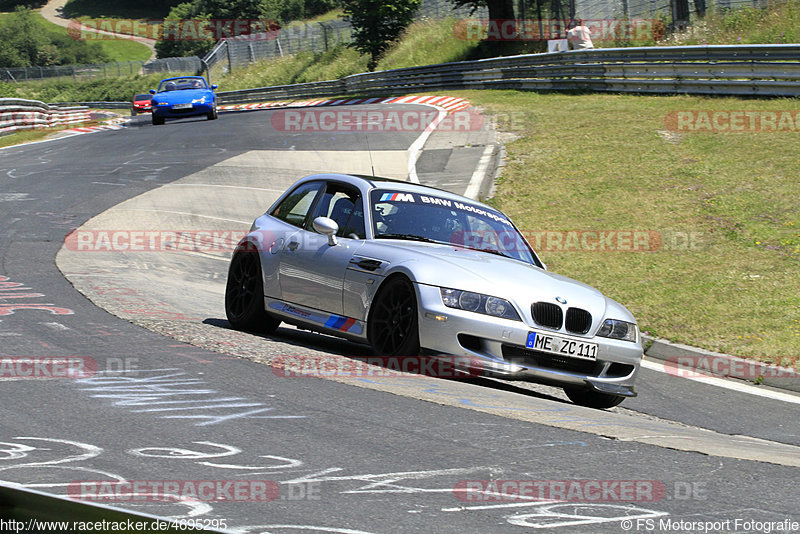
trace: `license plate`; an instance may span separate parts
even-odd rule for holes
[[[184,103],[182,104],[177,104],[173,105],[173,109],[190,109],[194,106],[190,103]]]
[[[530,349],[576,358],[596,361],[597,353],[597,344],[565,338],[558,336],[545,334],[534,332],[529,332],[527,340],[526,347]]]

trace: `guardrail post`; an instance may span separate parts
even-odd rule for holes
[[[324,49],[326,52],[328,49],[328,30],[324,23],[322,22],[318,22],[318,24],[322,27],[323,31]]]

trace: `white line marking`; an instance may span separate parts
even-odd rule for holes
[[[762,388],[757,386],[739,383],[732,380],[707,376],[699,376],[695,377],[687,376],[678,377],[706,384],[775,400],[797,404],[800,404],[800,396]],[[662,373],[674,375],[674,373],[667,372],[664,365],[650,360],[643,360],[641,364],[642,367]]]
[[[495,146],[490,144],[486,146],[486,147],[479,161],[479,164],[472,176],[464,195],[466,197],[476,200],[480,191],[480,187],[482,183],[490,161]]]
[[[447,115],[447,112],[435,106],[428,105],[438,110],[437,115],[414,142],[409,146],[408,151],[409,156],[408,165],[408,178],[410,182],[418,184],[420,183],[416,170],[416,162],[420,155],[424,145],[429,137]]]

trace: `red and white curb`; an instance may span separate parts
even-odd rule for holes
[[[107,123],[109,124],[95,125],[96,126],[78,127],[54,132],[59,138],[96,132],[100,131],[117,130],[125,128],[122,124],[118,123]]]
[[[469,102],[461,98],[445,96],[402,96],[398,97],[339,99],[329,99],[286,101],[277,101],[247,104],[219,105],[218,109],[222,111],[244,111],[291,107],[307,107],[330,106],[357,105],[384,104],[422,104],[438,108],[448,113],[462,110],[472,106]]]

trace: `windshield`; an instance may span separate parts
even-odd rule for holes
[[[505,215],[493,209],[431,195],[387,190],[373,190],[371,194],[373,232],[376,239],[398,239],[448,244],[499,255],[538,265],[528,244]]]
[[[208,89],[204,79],[193,77],[187,77],[185,78],[176,78],[165,80],[163,80],[159,86],[158,92],[192,89]]]

